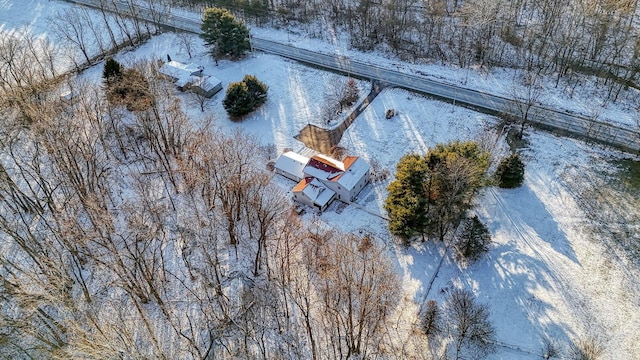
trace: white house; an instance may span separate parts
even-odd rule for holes
[[[204,68],[200,66],[193,64],[184,64],[177,61],[168,61],[161,66],[158,70],[160,73],[171,78],[175,82],[177,86],[181,88],[186,86],[190,81],[192,76],[202,76]]]
[[[198,77],[193,75],[190,89],[191,91],[205,97],[210,98],[222,89],[222,85],[221,81],[217,78],[213,76],[209,75],[206,75]]]
[[[310,160],[303,170],[305,175],[314,177],[321,181],[323,184],[336,193],[338,200],[349,202],[353,201],[357,195],[370,181],[370,166],[362,159],[356,156],[347,156],[342,162],[322,155],[314,155]]]
[[[204,74],[204,67],[193,64],[184,64],[177,61],[169,61],[161,65],[158,70],[159,72],[169,78],[175,83],[179,90],[184,91],[189,90],[209,98],[222,89],[222,85],[221,81],[212,75]]]
[[[357,156],[347,156],[342,162],[323,155],[315,155],[310,158],[291,152],[286,152],[279,157],[275,165],[275,172],[299,183],[293,189],[294,199],[299,202],[324,210],[329,203],[335,198],[344,202],[351,202],[370,181],[370,165]]]

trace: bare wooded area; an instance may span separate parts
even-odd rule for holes
[[[154,358],[177,359],[233,358],[341,358],[411,352],[401,348],[409,334],[390,336],[393,316],[401,301],[399,280],[381,240],[344,234],[319,224],[301,224],[282,190],[270,183],[272,174],[266,171],[267,159],[273,156],[271,147],[260,146],[250,135],[240,132],[228,136],[215,131],[209,120],[192,121],[183,111],[172,84],[158,77],[153,63],[143,61],[126,65],[144,77],[139,85],[151,99],[144,108],[128,111],[122,103],[109,103],[103,86],[75,81],[66,84],[75,91],[70,99],[60,98],[39,71],[28,78],[26,69],[3,89],[10,100],[3,104],[1,137],[0,188],[1,275],[0,358]]]

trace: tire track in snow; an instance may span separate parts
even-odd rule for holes
[[[559,294],[568,310],[572,310],[573,317],[580,322],[581,331],[585,329],[591,329],[597,331],[602,329],[602,325],[598,323],[594,323],[594,310],[590,305],[582,292],[575,287],[575,282],[566,275],[573,273],[570,267],[560,265],[566,262],[566,255],[561,253],[562,257],[550,255],[547,248],[552,246],[544,239],[540,237],[537,239],[529,233],[530,232],[521,225],[522,220],[512,216],[513,208],[507,205],[496,189],[489,189],[489,192],[505,218],[509,220],[512,228],[519,237],[515,240],[517,245],[523,243],[532,253],[534,258],[543,262],[546,267],[546,272],[542,274],[550,278],[549,284],[552,290]],[[551,304],[559,314],[563,315],[562,310],[557,308],[556,304]],[[575,329],[566,329],[568,338]],[[529,318],[536,314],[529,310]],[[562,320],[549,317],[553,320]]]

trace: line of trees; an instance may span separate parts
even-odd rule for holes
[[[57,41],[57,45],[71,50],[64,52],[65,58],[72,62],[78,70],[82,64],[92,65],[96,59],[101,59],[100,55],[106,54],[118,49],[124,44],[131,45],[137,45],[159,30],[156,26],[138,18],[141,8],[136,0],[117,1],[113,0],[100,0],[94,3],[98,10],[89,9],[84,7],[74,7],[59,11],[48,17],[48,23],[50,32]],[[149,12],[155,20],[170,7],[168,1],[156,0],[148,3]]]
[[[640,64],[640,29],[636,21],[638,1],[604,0],[597,3],[579,0],[511,1],[477,0],[460,1],[454,0],[430,1],[409,0],[393,1],[372,1],[316,0],[300,2],[291,0],[259,1],[231,0],[186,0],[181,2],[197,6],[219,6],[229,9],[243,19],[260,24],[269,22],[276,26],[288,26],[294,22],[316,37],[330,36],[333,32],[321,30],[329,26],[335,31],[348,31],[352,47],[364,50],[386,48],[407,59],[414,60],[430,59],[467,67],[474,65],[516,67],[530,71],[556,74],[558,78],[572,79],[576,73],[600,76],[608,87],[608,97],[614,101],[627,86],[637,87]]]

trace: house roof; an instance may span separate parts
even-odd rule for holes
[[[316,204],[323,207],[335,196],[335,192],[330,189],[326,187],[319,181],[313,177],[305,177],[291,190],[295,193],[302,193]]]
[[[174,75],[171,73],[180,73],[178,74],[186,73],[189,75],[194,75],[202,72],[203,67],[196,64],[186,64],[176,61],[170,61],[165,63],[161,66],[159,70],[164,73],[169,72],[165,75]]]
[[[329,181],[336,182],[348,190],[353,189],[360,179],[368,173],[370,166],[364,160],[356,156],[347,156],[343,162],[320,155],[314,155],[304,169],[305,175],[314,177],[324,181]]]
[[[332,158],[330,158],[320,154],[315,154],[317,155],[312,156],[309,165],[324,171],[334,173],[344,171],[344,164],[341,162]]]
[[[301,179],[305,177],[303,170],[308,162],[309,162],[309,158],[293,152],[289,151],[282,154],[278,159],[275,164],[275,168],[280,170],[291,175]]]
[[[320,155],[315,155],[311,157],[308,163],[304,168],[303,171],[305,175],[314,177],[322,180],[331,181],[342,174],[344,168],[342,163],[336,160]]]
[[[157,70],[161,73],[176,79],[176,85],[182,87],[190,83],[191,76],[196,75],[202,74],[203,67],[195,64],[185,64],[175,61],[170,61],[164,64]]]
[[[206,75],[201,77],[197,76],[191,76],[190,79],[192,86],[196,86],[207,92],[211,91],[221,84],[221,81],[217,78],[211,75]]]
[[[350,190],[354,188],[359,181],[369,172],[370,166],[367,162],[360,158],[355,156],[350,156],[346,158],[344,163],[346,170],[338,177],[333,180],[337,182],[346,189]]]

